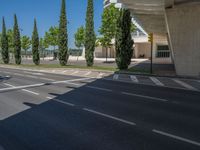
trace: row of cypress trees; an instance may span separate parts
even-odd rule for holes
[[[117,21],[116,30],[115,42],[116,54],[116,62],[119,69],[127,69],[130,64],[133,53],[133,45],[134,43],[132,39],[131,32],[131,24],[132,26],[130,10],[125,9],[120,9],[120,15]],[[86,57],[87,66],[93,66],[94,62],[94,54],[96,38],[94,28],[94,11],[93,0],[88,0],[87,10],[86,14],[85,37],[85,45],[86,53],[85,57]],[[59,40],[58,48],[59,46],[59,61],[62,66],[66,65],[69,57],[68,52],[68,43],[67,24],[66,9],[66,5],[65,0],[62,0],[61,10],[60,14],[59,31],[58,42]],[[19,65],[21,62],[21,48],[20,33],[16,15],[14,15],[14,27],[13,31],[14,31],[13,37],[14,41],[14,47],[15,63]],[[32,36],[32,45],[33,61],[36,65],[40,65],[39,46],[39,37],[37,27],[36,18],[34,21],[34,28]],[[2,57],[5,64],[9,64],[8,39],[6,32],[6,27],[4,18],[3,17],[2,36],[1,40],[2,46]]]
[[[62,0],[61,13],[60,17],[59,34],[59,38],[58,36],[59,42],[59,56],[60,64],[64,66],[65,65],[67,64],[68,56],[68,42],[67,25],[67,21],[65,4],[65,0]],[[18,65],[22,64],[21,63],[21,43],[20,32],[19,28],[16,13],[14,16],[13,39],[13,45],[14,49],[15,63]],[[38,32],[36,19],[34,19],[34,27],[32,35],[32,51],[33,61],[35,65],[39,65],[40,64],[39,45],[39,36]],[[8,39],[5,21],[4,17],[3,16],[2,23],[2,31],[1,44],[2,52],[1,50],[2,58],[2,59],[5,64],[9,64],[9,52]]]
[[[21,63],[21,45],[20,30],[18,24],[18,22],[16,14],[14,16],[13,36],[13,45],[14,51],[15,63],[18,65],[22,64]],[[1,44],[2,52],[1,50],[2,59],[5,64],[9,64],[9,52],[8,39],[6,27],[5,20],[3,16],[2,23],[2,31]],[[34,20],[34,28],[32,38],[32,46],[33,58],[33,62],[37,65],[39,65],[40,61],[39,52],[39,37],[37,29],[36,20]]]

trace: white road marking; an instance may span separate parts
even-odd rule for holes
[[[70,106],[74,106],[76,105],[68,102],[65,102],[51,97],[46,97],[46,98],[57,102],[63,104]]]
[[[197,89],[190,85],[184,82],[177,79],[173,79],[173,81],[186,88],[186,89],[198,91]]]
[[[30,93],[35,95],[39,95],[40,94],[29,90],[23,89],[22,90],[22,91]],[[4,83],[4,85],[9,86],[13,88],[14,88],[16,87],[12,85],[7,83]]]
[[[13,85],[6,83],[4,83],[4,85],[12,87],[15,87]]]
[[[156,85],[160,86],[164,86],[164,84],[156,78],[154,77],[150,77],[150,78]]]
[[[97,77],[99,79],[104,78],[102,77],[106,74],[104,73],[99,73]]]
[[[134,126],[137,125],[133,122],[129,121],[116,117],[109,115],[99,112],[97,112],[97,111],[86,108],[83,108],[83,110],[84,110],[91,113],[105,117],[111,119],[124,123],[130,125]]]
[[[182,141],[188,143],[198,146],[200,146],[200,142],[198,142],[184,138],[183,138],[179,136],[173,135],[168,133],[153,129],[152,131],[155,133],[169,137],[174,139]]]
[[[35,95],[39,95],[40,94],[29,90],[23,89],[22,90],[22,91],[30,93]]]
[[[35,75],[42,76],[44,76],[44,74],[40,73],[32,72],[24,71],[24,73]]]
[[[29,85],[21,86],[15,86],[17,87],[14,86],[7,88],[0,89],[0,92],[12,90],[16,90],[28,88],[34,87],[43,86],[45,85],[45,83],[42,83],[38,84]]]
[[[130,77],[133,82],[138,83],[139,81],[136,76],[131,75]]]
[[[79,71],[75,71],[70,75],[74,75],[79,73]]]
[[[118,80],[119,79],[119,75],[118,74],[114,74],[113,79],[114,80]]]
[[[108,92],[112,92],[112,90],[108,89],[102,88],[91,86],[85,86],[92,89],[94,89]]]
[[[66,73],[68,71],[62,71],[62,73]]]
[[[42,78],[44,77],[38,79],[40,79],[50,81],[56,81],[54,79],[46,78]]]
[[[143,98],[154,100],[158,101],[167,102],[168,100],[155,97],[148,96],[136,94],[124,92],[122,92],[122,94],[130,96],[138,97]]]
[[[87,76],[91,74],[93,72],[90,71],[86,73],[85,72],[84,76]]]

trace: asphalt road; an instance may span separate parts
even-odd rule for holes
[[[0,150],[200,150],[200,92],[191,91],[146,85],[133,84],[110,81],[102,79],[94,79],[79,77],[50,74],[10,69],[0,68]]]

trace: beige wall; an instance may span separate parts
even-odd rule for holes
[[[167,28],[169,33],[170,41],[173,53],[175,66],[177,74],[179,75],[188,76],[200,76],[200,4],[189,4],[181,6],[176,6],[170,9],[166,9],[166,20]]]

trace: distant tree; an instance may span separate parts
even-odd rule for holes
[[[45,49],[49,47],[48,43],[42,38],[40,38],[39,43],[39,50],[42,56],[42,57],[44,61],[45,55]]]
[[[85,30],[84,26],[81,26],[81,27],[77,29],[77,31],[74,36],[75,40],[75,43],[76,47],[80,49],[80,48],[84,47],[85,39]]]
[[[113,4],[108,7],[104,9],[102,16],[102,24],[99,30],[99,32],[102,36],[99,40],[99,42],[102,44],[100,45],[106,48],[106,60],[107,62],[108,52],[108,48],[109,48],[113,45],[112,40],[113,39],[115,38],[116,30],[116,26],[117,20],[119,16],[120,12],[119,9],[115,8],[114,4]]]
[[[8,29],[7,33],[8,41],[9,49],[9,53],[13,54],[12,55],[12,59],[13,58],[14,52],[14,46],[13,33],[13,29]]]
[[[131,60],[133,53],[133,47],[134,41],[132,40],[131,31],[131,24],[132,24],[130,11],[125,9],[123,9],[120,11],[120,15],[117,21],[117,27],[115,40],[116,40],[115,44],[116,50],[116,62],[120,70],[125,69],[127,69],[131,62]]]
[[[54,48],[54,53],[57,45],[58,47],[58,42],[59,28],[57,27],[50,27],[48,31],[48,32],[45,33],[45,37],[44,37],[46,42],[47,42],[49,46],[53,46]]]
[[[13,36],[13,46],[14,48],[15,62],[18,66],[19,65],[21,64],[21,44],[20,33],[18,23],[16,13],[14,16],[14,21]]]
[[[39,47],[39,37],[38,32],[36,19],[34,19],[34,27],[32,35],[32,49],[33,61],[35,65],[39,65],[40,63]]]
[[[61,11],[60,17],[59,28],[58,44],[59,46],[59,57],[60,65],[65,66],[67,64],[68,58],[68,41],[67,26],[66,8],[66,5],[65,0],[62,0]]]
[[[6,31],[6,27],[4,18],[3,17],[2,24],[2,31],[1,40],[1,44],[2,52],[1,50],[2,58],[4,63],[7,64],[9,63],[9,55],[8,44],[8,40]]]
[[[22,36],[21,42],[22,44],[22,49],[23,49],[25,53],[25,57],[27,58],[27,50],[30,49],[31,45],[31,41],[29,37],[27,36]]]
[[[93,0],[88,0],[86,16],[85,35],[85,54],[87,65],[88,66],[93,66],[94,62],[94,56],[95,46],[96,38],[94,28],[94,15]]]

